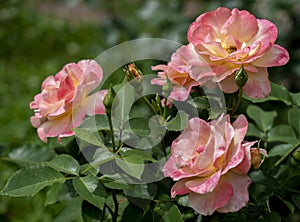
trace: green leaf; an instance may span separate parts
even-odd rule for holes
[[[288,111],[288,120],[289,124],[293,129],[298,139],[300,139],[300,117],[299,119],[300,113],[300,108],[293,108]]]
[[[22,166],[27,166],[45,161],[51,160],[52,159],[56,156],[55,152],[51,149],[47,147],[42,147],[35,145],[25,145],[19,148],[15,149],[13,149],[8,155],[9,159],[14,162]]]
[[[168,130],[173,131],[180,131],[184,129],[187,125],[187,123],[189,115],[184,112],[185,111],[179,110],[174,118],[169,121],[166,125]]]
[[[141,221],[143,215],[143,211],[139,208],[133,205],[134,204],[129,204],[125,209],[122,215],[122,219],[121,222],[131,222],[135,221],[136,222]]]
[[[74,197],[76,198],[72,198],[72,200],[66,202],[66,207],[54,218],[53,222],[83,222],[82,216],[82,212],[81,207],[83,200],[81,197]]]
[[[268,152],[268,156],[270,157],[277,156],[283,156],[287,153],[294,149],[294,145],[290,144],[281,144],[276,146],[275,146]]]
[[[133,133],[138,136],[144,137],[149,135],[150,133],[151,132],[148,124],[149,124],[150,118],[146,117],[138,117],[134,118],[131,118],[129,121],[129,126]]]
[[[180,196],[178,199],[178,204],[183,205],[181,206],[189,207],[190,206],[188,202],[188,195],[182,195],[184,196]]]
[[[114,128],[121,129],[123,128],[125,124],[129,119],[129,113],[134,102],[134,98],[135,94],[133,87],[129,84],[125,84],[118,90],[116,98],[112,108],[112,120]],[[118,87],[117,85],[116,88]]]
[[[271,92],[268,97],[261,99],[254,98],[248,97],[245,95],[243,95],[244,98],[253,103],[259,103],[269,101],[280,101],[284,103],[289,106],[292,105],[292,100],[289,91],[284,87],[280,85],[270,82],[271,88]]]
[[[290,195],[292,196],[291,197],[298,209],[300,209],[300,194],[296,194],[294,193]]]
[[[105,115],[96,115],[94,116],[93,116],[86,118],[78,128],[83,128],[89,131],[90,132],[96,132],[102,130],[104,130],[109,131],[110,129],[108,119],[109,118]]]
[[[116,159],[116,162],[119,167],[125,172],[131,176],[136,178],[141,179],[141,175],[143,174],[144,168],[144,163],[142,158],[138,156],[130,156],[120,159]]]
[[[48,162],[45,162],[45,166],[46,165],[58,171],[60,171],[68,174],[79,175],[79,173],[80,167],[78,162],[71,156],[66,154],[62,154],[56,157],[52,160]]]
[[[6,185],[1,192],[2,195],[5,195],[17,197],[24,196],[33,196],[38,192],[45,187],[57,182],[62,183],[66,180],[63,175],[57,171],[47,166],[33,166],[26,168],[22,169],[13,174],[9,179]]]
[[[260,130],[258,130],[256,126],[252,123],[248,123],[247,137],[248,136],[253,136],[258,138],[262,138],[263,134]]]
[[[289,201],[285,200],[280,197],[278,198],[280,198],[283,203],[284,201],[284,203],[290,210],[292,214],[293,214],[295,210],[295,206],[291,203]]]
[[[82,128],[76,128],[74,129],[75,135],[75,136],[82,140],[94,145],[101,147],[105,147],[105,146],[102,141],[100,141],[96,135],[95,134],[95,133],[89,131],[89,130]]]
[[[268,139],[268,142],[284,142],[288,143],[293,144],[297,143],[297,139],[295,134],[291,126],[287,125],[278,125],[272,128],[271,128],[267,135]]]
[[[83,177],[75,177],[73,180],[73,185],[78,194],[84,199],[92,204],[102,210],[105,204],[105,197],[98,195],[94,193],[98,186],[98,179],[95,177],[91,175]]]
[[[296,93],[290,93],[291,98],[293,103],[294,104],[299,107],[300,107],[300,92]]]
[[[181,214],[177,206],[174,204],[170,202],[165,202],[167,203],[160,203],[155,206],[154,211],[154,221],[171,222],[181,222]]]
[[[59,196],[61,192],[63,189],[64,184],[62,183],[54,183],[47,192],[46,194],[46,198],[45,201],[44,206],[50,205],[55,203],[59,200]]]
[[[256,124],[259,129],[264,132],[268,131],[273,126],[273,122],[276,116],[277,116],[277,112],[275,111],[265,111],[260,108],[260,107],[253,105],[249,105],[246,112],[247,112],[247,114]]]
[[[124,189],[124,194],[127,196],[138,198],[147,199],[152,200],[156,194],[157,190],[157,186],[156,186],[153,184],[134,184],[129,186],[131,187],[128,189]]]
[[[153,158],[151,154],[147,153],[147,150],[143,151],[143,150],[132,149],[128,148],[127,150],[123,151],[125,149],[123,146],[122,151],[122,155],[129,157],[130,156],[138,156],[142,158],[143,160],[147,160],[153,162],[157,162],[157,160]]]
[[[272,211],[272,212],[268,214],[263,217],[264,219],[264,221],[269,222],[281,222],[281,218],[279,214],[275,211]]]
[[[193,106],[197,108],[198,112],[200,110],[208,110],[210,109],[210,105],[208,100],[207,97],[197,97],[193,98],[193,100],[187,102],[189,103]]]
[[[101,166],[103,164],[111,161],[116,158],[116,155],[113,153],[112,153],[105,148],[99,147],[96,151],[93,156],[93,160],[90,164],[95,167]]]
[[[105,187],[112,189],[126,189],[130,188],[130,185],[126,183],[116,180],[106,177],[107,176],[103,176],[101,177],[100,178],[101,182],[103,183]]]
[[[90,163],[85,164],[81,165],[80,166],[80,174],[85,175],[91,175],[95,176],[99,173],[99,169],[94,166]]]

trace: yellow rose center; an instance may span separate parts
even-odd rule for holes
[[[224,48],[228,54],[230,54],[238,50],[237,49],[235,46],[227,45],[228,46],[224,46],[226,47]]]

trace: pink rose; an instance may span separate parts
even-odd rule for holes
[[[202,14],[190,26],[188,30],[188,41],[193,44],[198,54],[197,57],[210,65],[210,70],[205,69],[203,66],[194,63],[190,73],[191,77],[196,80],[203,83],[209,78],[213,81],[220,83],[220,86],[225,93],[234,93],[238,88],[234,81],[234,74],[243,65],[248,74],[248,80],[246,84],[243,88],[244,93],[250,97],[259,98],[263,98],[269,95],[271,89],[268,77],[267,67],[280,66],[285,65],[289,59],[289,54],[284,48],[274,43],[277,37],[278,32],[276,27],[272,22],[262,19],[256,19],[255,16],[244,10],[239,11],[237,8],[230,10],[226,8],[220,7],[212,11]]]
[[[189,194],[189,203],[191,207],[203,215],[209,215],[216,211],[224,213],[229,212],[234,212],[240,210],[249,201],[248,191],[248,187],[252,180],[247,175],[251,165],[251,158],[250,147],[256,142],[244,142],[243,140],[247,131],[248,123],[245,116],[241,115],[231,124],[229,115],[223,115],[216,120],[209,122],[203,120],[196,117],[189,120],[187,127],[181,134],[172,144],[171,156],[164,166],[163,170],[165,177],[170,177],[176,182],[171,189],[171,197],[178,195]]]
[[[158,74],[159,78],[153,79],[150,83],[162,86],[166,83],[167,77],[173,85],[173,89],[169,97],[171,99],[179,101],[185,101],[188,97],[192,87],[199,85],[197,81],[193,80],[189,75],[187,71],[189,67],[182,58],[182,54],[186,54],[188,46],[182,46],[172,55],[171,60],[167,65],[159,65],[152,67],[152,70],[162,70]]]
[[[64,66],[63,69],[54,76],[47,77],[42,84],[41,88],[42,92],[36,95],[30,104],[30,108],[34,110],[35,115],[31,117],[31,124],[35,127],[41,140],[47,143],[47,137],[58,137],[59,142],[62,137],[67,137],[75,134],[72,129],[79,126],[87,114],[89,115],[102,114],[106,112],[102,101],[106,91],[101,91],[92,95],[89,95],[100,83],[102,79],[102,69],[94,60],[83,60],[76,63],[70,63]]]

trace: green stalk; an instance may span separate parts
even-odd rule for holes
[[[114,132],[112,123],[112,119],[110,115],[107,115],[108,117],[110,130],[112,139],[112,145],[113,151],[115,154],[116,149],[115,144]]]
[[[240,87],[238,93],[238,97],[236,103],[235,102],[233,109],[232,107],[232,111],[231,115],[232,117],[237,110],[241,102],[243,91],[242,87]]]

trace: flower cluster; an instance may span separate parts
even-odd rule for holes
[[[276,27],[272,22],[262,19],[257,19],[247,11],[235,9],[231,10],[221,7],[201,15],[190,25],[187,35],[189,43],[183,46],[174,53],[171,60],[167,66],[159,66],[153,67],[153,71],[159,69],[163,71],[159,73],[159,78],[152,81],[152,83],[160,85],[164,83],[167,77],[175,86],[170,98],[179,101],[186,99],[192,87],[197,85],[202,86],[211,82],[217,83],[224,93],[232,93],[238,90],[239,86],[235,82],[235,73],[243,66],[248,75],[248,80],[243,88],[244,93],[249,97],[258,98],[263,98],[268,96],[270,92],[270,85],[268,77],[267,67],[281,66],[287,63],[289,59],[289,54],[285,49],[275,43],[278,31]]]
[[[271,91],[267,68],[274,66],[281,66],[287,63],[289,59],[288,51],[275,43],[277,36],[277,27],[269,21],[262,19],[257,19],[247,11],[221,7],[201,15],[189,26],[187,34],[188,44],[181,47],[174,53],[167,65],[158,65],[151,68],[158,72],[158,78],[152,79],[151,83],[162,86],[169,86],[164,95],[171,100],[184,101],[188,99],[194,87],[210,86],[217,84],[224,93],[233,93],[238,90],[253,98],[266,98]],[[248,175],[251,165],[257,170],[262,162],[261,154],[267,155],[265,150],[257,148],[250,148],[257,142],[248,142],[244,140],[249,126],[245,115],[233,116],[226,114],[221,114],[218,118],[209,122],[197,117],[188,120],[187,126],[171,144],[171,155],[164,166],[163,171],[165,177],[170,177],[176,182],[171,189],[171,197],[178,195],[188,195],[190,206],[202,215],[210,215],[215,211],[223,213],[238,211],[248,203],[249,199],[248,190],[251,180]],[[111,117],[110,108],[115,95],[102,90],[92,94],[102,81],[102,68],[93,60],[82,60],[76,64],[72,63],[68,64],[54,76],[49,76],[42,84],[42,91],[34,97],[34,101],[30,102],[30,107],[35,113],[31,120],[32,125],[36,127],[40,139],[47,143],[47,137],[57,137],[59,141],[64,137],[74,135],[73,129],[79,126],[87,115],[106,114]],[[143,91],[141,84],[142,78],[141,73],[134,64],[127,66],[126,73],[128,81],[134,78],[131,84],[138,92]],[[158,102],[152,101],[147,103],[152,107],[167,108],[160,106],[160,97]],[[114,147],[113,129],[110,121],[112,143]],[[241,82],[236,81],[240,74],[245,74]],[[166,115],[165,109],[163,117],[167,120]],[[121,142],[118,151],[123,148]]]

